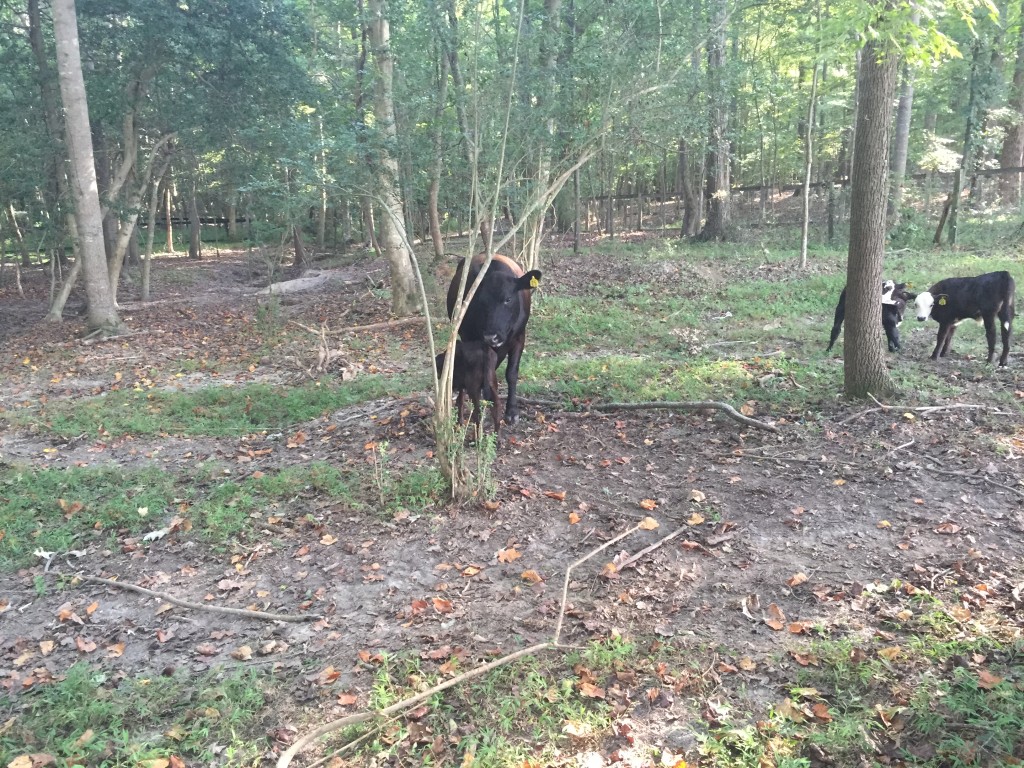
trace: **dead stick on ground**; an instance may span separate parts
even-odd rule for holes
[[[420,693],[378,711],[357,713],[327,723],[297,739],[278,759],[275,768],[287,768],[297,753],[324,735],[352,725],[363,723],[375,718],[387,717],[412,708],[421,702],[441,692],[526,656],[560,647],[559,641],[566,608],[569,579],[572,569],[641,528],[638,524],[601,545],[570,565],[566,571],[557,623],[552,639],[517,651],[459,675]]]
[[[401,318],[364,325],[351,326],[327,332],[328,335],[340,335],[353,332],[375,330],[401,326],[414,323],[426,323],[424,316],[413,316],[411,317]],[[293,324],[317,335],[321,335],[321,331],[302,324],[292,320]]]
[[[298,623],[317,620],[322,617],[313,614],[305,615],[282,614],[193,603],[169,595],[144,588],[136,585],[89,575],[81,575],[81,579],[86,582],[101,584],[134,592],[159,599],[185,608],[262,620],[292,622]]]
[[[584,413],[591,411],[601,412],[618,411],[659,410],[687,411],[716,410],[722,412],[730,418],[748,426],[776,433],[780,431],[776,426],[747,417],[739,412],[729,404],[717,401],[653,401],[655,402],[586,404],[579,412]],[[532,400],[521,396],[520,401],[526,404],[534,404],[551,407],[562,407],[561,403],[543,400]]]
[[[869,393],[869,397],[876,403],[878,407],[870,408],[853,415],[839,422],[840,426],[877,411],[899,410],[905,412],[916,412],[924,414],[942,411],[957,410],[978,410],[989,411],[996,415],[1014,415],[999,409],[997,406],[988,406],[976,404],[964,404],[958,403],[942,405],[915,407],[907,407],[895,405],[887,405],[882,403],[874,396]]]
[[[616,566],[616,571],[621,571],[631,566],[642,557],[659,548],[684,532],[690,526],[684,526],[674,531],[653,544],[641,550]]]
[[[985,481],[992,485],[1004,489],[1024,498],[1024,491],[1022,491],[992,479],[986,474],[975,474],[944,469],[939,467],[931,467],[922,464],[921,468],[932,473],[969,479],[976,479]]]

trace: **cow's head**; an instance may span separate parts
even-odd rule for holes
[[[883,282],[882,292],[883,292],[881,303],[884,304],[894,304],[893,293],[896,288],[895,282],[891,280],[887,280]]]
[[[930,291],[924,291],[915,298],[916,316],[919,321],[924,321],[928,319],[935,303],[935,299]],[[945,297],[941,297],[944,303]]]
[[[539,286],[541,277],[540,270],[532,270],[521,276],[517,277],[507,271],[490,269],[478,291],[481,306],[486,308],[479,318],[482,339],[493,348],[499,348],[524,327],[528,311],[528,292]]]

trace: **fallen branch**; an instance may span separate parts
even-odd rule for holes
[[[616,571],[621,571],[631,566],[642,557],[659,548],[668,542],[677,537],[689,528],[689,526],[685,526],[677,529],[653,544],[641,550],[628,558],[616,566]]]
[[[454,677],[415,695],[380,710],[357,713],[326,723],[296,740],[278,759],[275,768],[287,768],[297,753],[324,735],[352,725],[360,724],[375,718],[388,717],[407,710],[441,692],[526,656],[562,647],[559,642],[565,613],[570,576],[572,569],[641,528],[638,524],[601,545],[570,565],[566,571],[561,600],[555,632],[550,640],[524,648]]]
[[[776,426],[747,417],[728,404],[717,401],[668,401],[664,402],[614,403],[590,405],[590,409],[602,412],[623,410],[627,411],[640,410],[667,410],[686,411],[717,410],[722,412],[730,418],[748,426],[776,433],[780,431]]]
[[[134,592],[159,599],[185,608],[261,620],[291,622],[297,623],[318,620],[320,616],[312,614],[306,615],[282,614],[194,603],[129,583],[88,575],[79,576],[84,582],[97,583]]]
[[[931,457],[921,456],[927,461],[931,461],[937,465],[933,466],[920,465],[922,469],[933,473],[955,477],[962,477],[968,479],[974,479],[983,480],[994,486],[1001,488],[1024,498],[1024,492],[1018,489],[999,482],[994,480],[984,473],[973,473],[950,470],[941,467]]]
[[[151,331],[140,331],[128,333],[124,333],[119,335],[95,335],[102,332],[103,330],[95,331],[84,338],[80,343],[84,346],[90,346],[107,342],[120,341],[131,338],[140,336],[149,335]]]
[[[853,415],[839,422],[838,425],[844,425],[869,414],[881,411],[896,410],[904,412],[912,412],[926,414],[942,411],[959,410],[981,410],[990,412],[996,415],[1008,416],[1013,414],[1000,410],[998,406],[990,406],[975,404],[964,404],[958,403],[942,405],[915,407],[907,407],[895,405],[887,405],[880,402],[876,397],[869,393],[869,397],[876,403],[877,407],[870,408]]]
[[[327,331],[325,335],[341,335],[353,332],[367,331],[402,326],[402,325],[425,322],[425,317],[419,315],[389,320],[364,325],[350,326],[331,331]],[[322,331],[292,320],[291,323],[309,332],[320,336]]]
[[[719,410],[732,419],[749,426],[775,433],[780,431],[776,426],[747,417],[739,412],[729,404],[717,401],[656,401],[652,402],[624,403],[586,403],[577,411],[566,411],[583,413],[596,412],[653,410],[694,411],[706,410]],[[525,404],[563,409],[564,403],[520,397],[520,401]]]

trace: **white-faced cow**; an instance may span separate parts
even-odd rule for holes
[[[467,394],[473,404],[472,419],[479,432],[481,424],[481,397],[491,399],[494,404],[492,411],[495,433],[499,432],[502,406],[497,391],[496,369],[498,362],[496,350],[482,341],[457,341],[454,354],[452,391],[457,395],[458,424],[464,423],[464,402]],[[436,355],[435,361],[437,372],[441,373],[445,361],[446,353]]]
[[[1000,367],[1007,364],[1014,311],[1015,293],[1015,284],[1011,275],[1004,270],[974,277],[948,278],[938,282],[917,297],[916,302],[917,319],[922,322],[930,316],[939,323],[937,342],[931,360],[947,355],[957,325],[967,319],[973,319],[984,323],[988,347],[988,363],[992,362],[995,353],[996,331],[996,320],[999,320],[1002,343],[1002,351],[999,361]]]
[[[907,304],[915,299],[915,294],[908,292],[909,284],[905,283],[895,283],[890,280],[885,280],[882,286],[882,325],[886,335],[890,352],[900,351],[900,338],[898,329],[903,319]],[[840,295],[839,301],[835,311],[834,322],[829,343],[826,352],[832,349],[840,333],[845,316],[846,289],[845,286]]]
[[[516,392],[520,362],[525,343],[525,332],[530,313],[532,290],[540,284],[541,272],[535,269],[525,273],[520,266],[507,257],[495,255],[477,291],[472,299],[458,331],[462,341],[482,341],[495,350],[498,364],[508,357],[505,376],[508,386],[505,409],[505,421],[513,425],[518,418],[518,406]],[[458,297],[458,288],[465,262],[464,258],[459,264],[447,294],[447,307],[449,318],[453,316]],[[466,282],[467,292],[475,280],[485,260],[485,256],[479,255],[472,259]]]

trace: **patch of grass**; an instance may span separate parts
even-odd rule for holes
[[[267,430],[282,430],[350,405],[384,396],[395,382],[378,376],[364,376],[348,382],[338,382],[328,379],[304,386],[290,387],[257,384],[235,387],[210,387],[189,392],[133,391],[117,391],[101,397],[70,401],[52,401],[42,412],[31,419],[32,423],[41,424],[55,434],[66,436],[106,434],[143,436],[169,434],[184,436],[229,436]],[[28,421],[29,417],[12,413],[12,420]]]
[[[38,753],[53,755],[59,763],[96,766],[136,766],[144,761],[175,756],[190,764],[258,765],[265,732],[260,716],[267,702],[266,682],[255,671],[211,672],[190,681],[178,673],[172,677],[117,679],[83,662],[71,667],[63,679],[50,685],[41,685],[19,695],[12,703],[16,713],[12,727],[0,731],[0,764],[6,765],[21,754]]]
[[[427,465],[407,467],[398,472],[392,465],[388,442],[378,444],[373,454],[372,487],[379,503],[379,512],[383,514],[394,514],[400,511],[416,514],[447,501],[448,485],[437,466],[432,463]]]
[[[16,467],[0,470],[0,562],[3,567],[30,562],[35,549],[60,552],[83,548],[118,533],[133,535],[157,526],[162,514],[172,506],[176,495],[173,477],[155,467],[140,469],[98,468],[37,469]],[[140,516],[140,507],[149,511]]]

